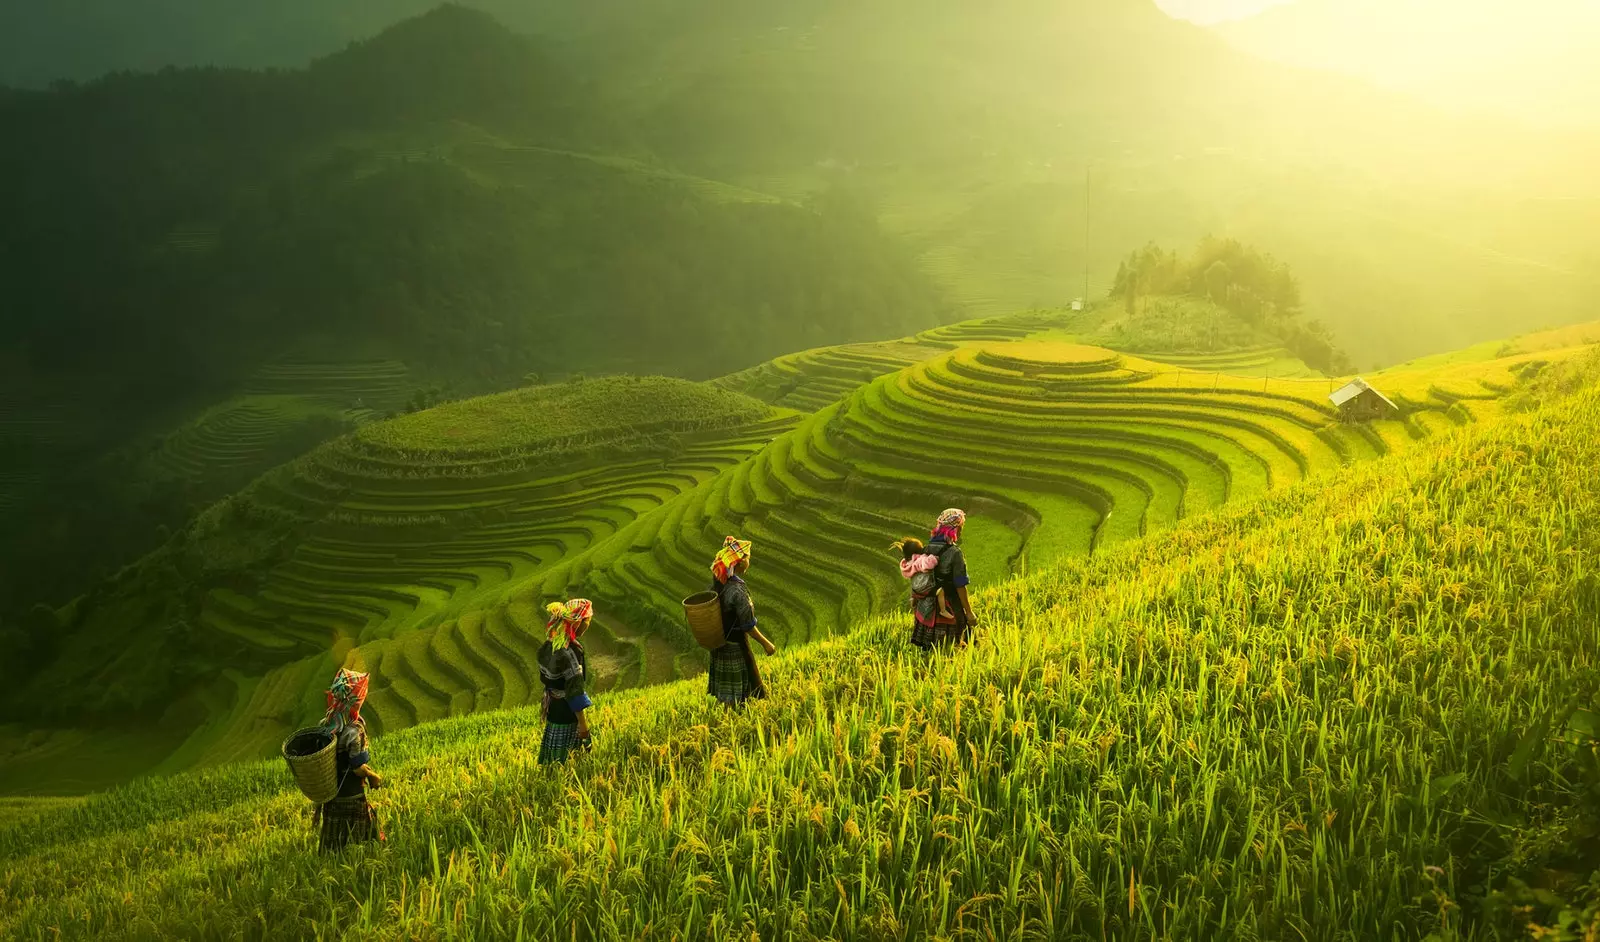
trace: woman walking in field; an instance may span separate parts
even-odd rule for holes
[[[965,511],[951,507],[939,515],[926,547],[913,537],[894,544],[902,552],[901,573],[912,582],[914,621],[911,643],[924,650],[952,644],[963,645],[968,643],[976,623],[968,593],[969,580],[963,552],[959,542],[966,519]],[[928,585],[927,573],[932,575],[932,587]]]
[[[892,544],[892,548],[903,555],[900,564],[901,575],[910,583],[912,620],[911,644],[924,650],[931,650],[940,637],[941,626],[953,623],[953,614],[941,602],[935,570],[940,557],[927,552],[923,542],[912,536]]]
[[[366,787],[381,788],[384,780],[370,765],[368,736],[360,712],[368,691],[368,674],[341,668],[327,692],[327,711],[321,725],[335,737],[336,774],[339,784],[336,797],[318,807],[316,814],[319,831],[319,849],[325,853],[337,851],[350,844],[382,839],[373,810],[366,796]]]
[[[748,588],[741,576],[749,568],[752,544],[729,535],[711,566],[714,577],[710,590],[717,594],[720,602],[725,644],[711,652],[707,693],[730,707],[740,707],[746,700],[763,698],[767,695],[750,646],[750,638],[754,638],[768,655],[774,654],[775,647],[759,630]]]
[[[585,690],[586,676],[586,656],[580,640],[592,622],[593,606],[591,600],[581,598],[548,605],[547,639],[539,650],[537,658],[544,691],[542,713],[546,723],[539,754],[540,764],[563,763],[573,751],[590,749],[591,739],[586,712],[592,704]]]

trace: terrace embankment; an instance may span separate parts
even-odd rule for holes
[[[0,935],[19,938],[231,938],[250,925],[262,939],[358,933],[367,938],[512,937],[532,926],[562,925],[581,938],[1129,938],[1515,938],[1593,906],[1596,773],[1600,502],[1590,484],[1600,457],[1600,396],[1592,391],[1548,409],[1479,426],[1361,466],[978,590],[981,638],[971,649],[932,659],[907,650],[901,618],[864,619],[842,636],[782,653],[767,666],[773,695],[736,714],[710,701],[693,681],[601,697],[594,751],[561,768],[537,765],[537,708],[474,714],[383,736],[374,747],[390,786],[375,796],[389,839],[333,864],[317,857],[304,803],[275,759],[135,783],[75,804],[22,807],[0,825]],[[360,874],[330,907],[327,882],[352,867]]]

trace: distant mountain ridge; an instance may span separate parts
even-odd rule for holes
[[[0,493],[8,538],[0,549],[0,621],[43,601],[57,604],[159,542],[159,528],[175,529],[210,498],[182,481],[147,475],[145,458],[179,425],[245,389],[260,368],[288,357],[315,362],[394,361],[409,384],[394,400],[515,388],[529,377],[627,371],[709,377],[800,347],[901,334],[942,322],[951,308],[908,252],[845,194],[820,194],[804,203],[685,174],[651,159],[594,99],[585,80],[548,55],[548,45],[509,30],[481,11],[446,5],[295,71],[172,69],[0,97],[0,137],[28,145],[0,150],[0,260],[8,368],[0,378],[0,481],[35,481],[25,500]],[[11,402],[74,403],[67,434]],[[354,395],[337,407],[362,410]]]

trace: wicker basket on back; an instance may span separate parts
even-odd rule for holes
[[[302,793],[311,801],[320,804],[330,801],[337,793],[335,738],[325,729],[313,727],[299,730],[288,737],[282,745],[282,754]]]
[[[721,647],[727,642],[724,633],[720,599],[716,592],[704,591],[684,599],[682,603],[692,633],[696,641],[702,647],[712,651]]]

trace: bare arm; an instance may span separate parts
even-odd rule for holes
[[[367,784],[373,788],[382,788],[384,784],[383,777],[368,765],[364,765],[352,770],[353,774],[366,780]]]
[[[775,645],[764,636],[757,627],[752,627],[749,631],[750,636],[760,644],[766,654],[771,655],[775,652]]]
[[[969,623],[976,623],[976,618],[970,602],[967,586],[960,586],[957,591],[966,619]]]

